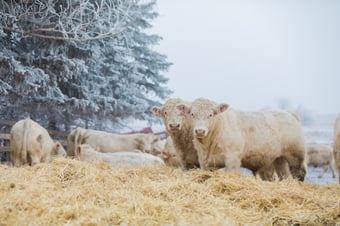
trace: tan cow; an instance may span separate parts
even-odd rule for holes
[[[10,133],[11,160],[14,166],[20,166],[24,164],[34,165],[41,162],[50,162],[53,158],[58,157],[65,157],[66,153],[62,145],[58,142],[54,142],[51,138],[46,129],[44,128],[34,121],[30,119],[27,119],[19,121],[12,126]]]
[[[339,183],[340,185],[340,114],[339,114],[336,119],[334,127],[334,143],[333,150],[334,158],[338,172],[338,177]]]
[[[206,99],[200,98],[191,103],[191,108],[181,104],[177,107],[185,113],[190,114],[193,123],[194,145],[198,153],[198,157],[201,169],[207,169],[213,166],[220,168],[224,166],[227,171],[239,171],[241,166],[267,177],[272,177],[274,166],[277,174],[280,179],[291,176],[303,181],[307,171],[304,160],[306,155],[304,134],[299,120],[292,114],[286,111],[271,111],[249,112],[243,112],[232,109],[226,104],[218,104],[212,101]],[[268,176],[265,172],[269,172]]]
[[[310,166],[317,167],[322,167],[323,171],[318,175],[318,178],[322,178],[326,171],[330,168],[334,179],[336,176],[334,171],[335,165],[333,154],[332,146],[327,144],[311,143],[307,143],[306,146],[307,153],[306,160],[306,164]]]
[[[189,120],[187,120],[188,116],[184,113],[182,113],[178,110],[176,106],[180,104],[189,104],[178,98],[173,98],[167,100],[163,106],[154,106],[152,109],[153,114],[157,117],[162,118],[166,129],[172,140],[176,151],[176,155],[179,162],[181,166],[182,170],[199,167],[197,152],[192,142],[193,138],[192,130],[192,126]]]
[[[105,153],[114,152],[129,151],[151,153],[158,152],[154,149],[158,147],[159,136],[152,134],[134,133],[136,134],[117,134],[94,130],[89,129],[85,129],[78,127],[69,134],[68,137],[67,152],[69,156],[74,156],[75,149],[76,145],[83,144],[89,144],[97,149],[101,152]],[[160,150],[157,151],[160,152]]]
[[[147,153],[127,152],[104,153],[96,151],[94,148],[87,144],[82,144],[77,146],[75,154],[76,157],[85,162],[91,162],[97,160],[102,160],[111,164],[114,168],[127,167],[144,166],[161,165],[165,165],[162,159],[156,156]]]

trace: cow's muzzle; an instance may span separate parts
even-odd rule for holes
[[[176,131],[180,130],[180,123],[170,123],[169,125],[169,129],[172,131]]]
[[[195,129],[194,133],[195,131],[195,136],[199,138],[202,138],[206,136],[206,130],[204,129]]]

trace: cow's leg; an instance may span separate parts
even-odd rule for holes
[[[278,157],[278,158],[274,160],[273,164],[277,174],[280,180],[286,179],[287,178],[291,178],[291,176],[292,176],[290,172],[289,167],[287,160],[283,157]]]
[[[265,166],[257,170],[255,174],[259,176],[262,180],[271,181],[275,181],[275,169],[273,165],[269,165],[271,166]]]
[[[234,152],[230,152],[226,154],[225,161],[225,171],[230,172],[228,171],[235,172],[240,172],[241,163],[241,159],[240,158],[236,153],[238,153],[239,152],[232,153]]]
[[[41,147],[27,150],[28,155],[28,159],[29,165],[33,166],[37,164],[38,163],[40,163],[41,156],[40,155],[40,148]]]
[[[323,169],[318,176],[318,178],[322,178],[329,168],[329,165],[323,165],[322,169]]]
[[[199,141],[195,140],[193,140],[194,145],[197,151],[198,159],[201,171],[202,170],[207,170],[208,168],[208,164],[206,160],[206,154],[204,153],[207,153],[203,148],[201,145]]]
[[[11,157],[13,164],[15,167],[19,167],[22,166],[22,160],[21,162],[20,157],[16,156],[15,155],[15,158],[13,154]]]
[[[15,167],[20,167],[22,164],[20,157],[21,156],[20,153],[18,155],[17,151],[15,151],[12,147],[11,156],[11,160],[12,162]]]
[[[290,158],[288,162],[290,171],[293,177],[294,178],[298,179],[300,181],[304,181],[305,177],[307,173],[307,167],[305,163],[304,159],[298,158],[300,157],[296,157],[294,158]]]
[[[332,173],[332,177],[335,178],[336,176],[335,171],[332,165],[329,166],[331,167],[329,167]]]

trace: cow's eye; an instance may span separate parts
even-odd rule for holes
[[[165,110],[164,115],[167,115],[167,112]]]
[[[191,113],[191,116],[194,117],[194,115],[195,114]]]
[[[210,114],[208,118],[211,118],[213,115],[214,114]]]

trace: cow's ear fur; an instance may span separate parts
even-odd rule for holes
[[[170,158],[170,154],[165,152],[161,152],[159,156],[161,158],[164,160],[168,160]]]
[[[78,156],[81,152],[81,147],[79,146],[78,145],[76,149],[76,153]]]
[[[138,144],[138,146],[144,143],[143,142],[140,138],[135,138],[135,142],[137,146]]]
[[[38,135],[37,140],[40,144],[41,142],[43,137],[40,133],[40,135]]]
[[[152,143],[158,142],[160,140],[158,136],[157,136],[154,138]]]
[[[163,117],[162,112],[162,108],[157,106],[153,106],[155,107],[152,107],[152,111],[155,116],[160,118]]]
[[[218,114],[221,113],[225,111],[229,108],[229,105],[224,103],[220,104],[216,107],[216,108],[214,112],[216,113],[214,114]]]
[[[176,105],[176,108],[180,111],[180,115],[184,116],[190,113],[190,109],[187,105],[183,104],[180,104]]]

